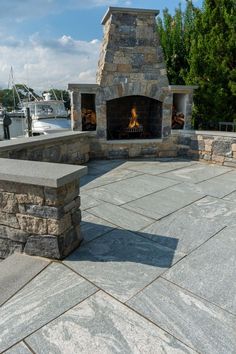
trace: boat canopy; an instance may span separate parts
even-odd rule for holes
[[[66,110],[63,101],[52,100],[50,101],[36,101],[24,103],[24,107],[29,107],[30,111],[30,116],[31,114],[32,119],[36,119],[55,118],[65,118],[68,116],[68,112]]]

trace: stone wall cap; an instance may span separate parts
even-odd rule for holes
[[[132,13],[145,15],[149,15],[153,14],[153,16],[157,16],[158,15],[160,11],[155,9],[149,9],[135,8],[117,7],[109,7],[107,11],[102,20],[101,24],[104,25],[107,21],[112,13],[118,12],[125,13]]]
[[[198,89],[199,86],[194,85],[190,86],[192,85],[169,85],[169,90],[173,93],[191,93],[195,90]]]
[[[225,137],[230,138],[236,138],[236,132],[217,131],[197,130],[184,130],[186,129],[179,130],[175,129],[177,130],[172,130],[171,133],[172,136],[176,136],[180,135],[191,136],[195,135],[195,136],[199,135],[206,136]]]
[[[43,162],[24,160],[9,159],[5,158],[0,158],[0,180],[11,182],[27,184],[43,186],[57,188],[78,179],[86,174],[87,174],[87,167],[83,166],[78,166],[66,164]]]
[[[79,91],[88,89],[97,90],[99,86],[98,84],[92,84],[80,83],[82,84],[69,83],[68,86],[68,90],[70,91],[74,91],[78,90]]]
[[[80,138],[86,137],[90,135],[89,132],[73,131],[69,131],[67,132],[59,133],[55,133],[47,135],[43,135],[32,137],[26,137],[9,140],[0,141],[0,152],[6,151],[13,150],[17,148],[22,148],[30,146],[38,146],[50,143],[54,143],[66,140],[70,140],[74,138]]]

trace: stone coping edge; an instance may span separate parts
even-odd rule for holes
[[[199,86],[181,85],[169,85],[169,90],[173,93],[193,93],[194,90],[198,89]]]
[[[78,179],[86,174],[87,174],[87,167],[83,166],[79,166],[64,164],[44,162],[24,160],[9,159],[5,158],[0,158],[0,180],[4,181],[11,182],[34,185],[57,188]]]
[[[89,91],[90,89],[94,90],[95,93],[100,86],[97,84],[85,84],[81,83],[77,84],[70,84],[69,82],[68,86],[68,90],[70,91],[77,90],[85,90],[86,92],[87,88]],[[86,93],[85,91],[84,93]]]
[[[182,129],[184,130],[172,130],[171,133],[172,136],[185,135],[194,135],[215,136],[230,138],[236,138],[236,132],[217,131],[209,131],[191,130],[186,130]]]
[[[131,13],[148,14],[152,14],[155,16],[157,16],[158,15],[160,11],[155,9],[149,9],[135,8],[117,7],[109,7],[107,11],[102,20],[101,24],[104,25],[107,21],[111,14],[115,12],[127,13]]]
[[[80,138],[90,136],[90,132],[72,131],[74,132],[71,131],[67,132],[59,133],[55,133],[48,135],[46,135],[31,137],[16,138],[16,139],[0,141],[0,152],[3,151],[7,151],[13,149],[18,149],[24,148],[30,146],[36,146],[45,145],[45,143],[53,143],[57,141],[70,140],[71,138],[82,137]]]

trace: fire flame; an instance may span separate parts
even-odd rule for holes
[[[137,128],[141,125],[138,122],[137,118],[138,118],[137,112],[136,111],[136,107],[133,107],[131,110],[131,116],[130,121],[128,127],[129,128],[135,128],[135,127]]]

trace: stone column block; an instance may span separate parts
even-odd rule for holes
[[[86,173],[86,167],[82,167],[30,161],[20,161],[16,160],[0,159],[0,171],[8,171],[8,174],[0,172],[0,258],[5,257],[17,250],[22,251],[28,254],[52,258],[61,259],[66,256],[80,244],[81,240],[80,227],[81,215],[80,211],[79,182],[80,177]],[[18,182],[22,179],[25,183]]]

